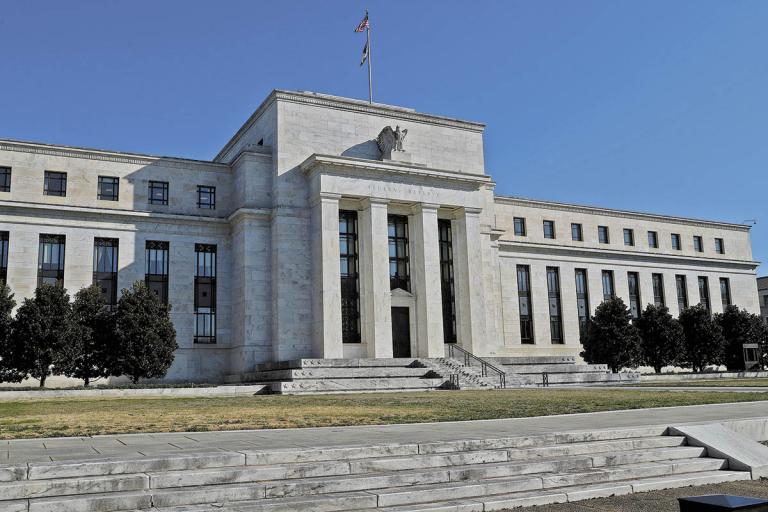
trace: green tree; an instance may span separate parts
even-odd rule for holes
[[[681,312],[678,318],[684,332],[684,348],[680,362],[682,367],[690,368],[697,372],[702,372],[710,364],[720,364],[722,359],[724,341],[721,328],[705,307],[700,304],[685,309]]]
[[[14,297],[7,285],[0,285],[0,382],[19,382],[24,378],[24,374],[16,371],[11,365],[13,358],[10,352],[10,339],[12,331],[12,325],[13,321],[12,312],[16,304]]]
[[[93,285],[76,292],[72,307],[72,320],[73,334],[67,344],[63,347],[62,356],[56,364],[55,369],[58,373],[83,380],[86,387],[92,379],[109,376],[116,342],[114,322],[114,316],[107,306],[97,285]]]
[[[12,331],[8,345],[8,365],[25,378],[30,376],[40,381],[40,387],[44,387],[46,379],[52,372],[53,367],[60,359],[63,350],[72,336],[71,309],[69,297],[65,289],[52,285],[44,284],[35,290],[34,298],[26,298],[19,308],[12,325]]]
[[[632,323],[630,311],[619,297],[612,297],[598,306],[593,317],[588,321],[587,330],[582,342],[584,350],[581,355],[588,363],[606,364],[615,374],[623,368],[635,368],[641,363],[641,352],[640,337],[636,328]]]
[[[684,343],[684,337],[683,330],[679,322],[672,317],[667,307],[649,304],[635,323],[641,337],[642,363],[654,368],[655,373],[661,373],[662,367],[675,364],[683,351]]]
[[[170,306],[163,304],[155,294],[141,281],[136,281],[130,289],[124,289],[118,303],[115,321],[118,344],[115,363],[111,373],[128,375],[134,384],[142,378],[157,378],[165,376],[174,359],[174,353],[178,346],[176,342],[176,333],[170,318]]]
[[[727,307],[723,313],[715,315],[715,319],[722,330],[724,341],[724,347],[722,361],[730,371],[745,370],[743,355],[743,344],[748,343],[765,344],[768,339],[768,326],[761,317],[732,305]]]

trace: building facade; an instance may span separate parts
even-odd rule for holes
[[[252,370],[257,363],[302,358],[443,357],[446,343],[456,343],[479,356],[579,355],[579,329],[605,296],[619,295],[636,313],[648,303],[666,304],[674,315],[684,306],[705,303],[714,314],[730,303],[758,312],[755,271],[748,226],[500,196],[484,167],[483,124],[314,93],[277,91],[271,94],[211,162],[0,140],[0,276],[19,298],[30,296],[40,282],[59,283],[72,292],[97,281],[108,301],[116,301],[120,290],[141,279],[171,305],[180,347],[167,379],[209,381]]]
[[[764,321],[768,322],[768,276],[765,276],[757,278],[758,298],[759,303],[760,307],[760,314]]]

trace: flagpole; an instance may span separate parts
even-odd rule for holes
[[[368,56],[367,60],[368,64],[369,91],[369,104],[372,104],[372,70],[371,57],[372,53],[371,50],[370,25],[366,29],[367,36]]]

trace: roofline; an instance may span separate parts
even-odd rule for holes
[[[558,202],[511,196],[501,196],[497,195],[494,199],[495,201],[508,204],[517,204],[521,206],[543,207],[597,214],[603,213],[611,215],[636,218],[646,220],[658,220],[669,222],[701,225],[709,227],[717,227],[735,230],[750,231],[752,226],[741,224],[693,218],[681,217],[634,211]]]
[[[115,151],[75,146],[63,145],[11,139],[0,139],[0,150],[25,152],[75,158],[80,158],[146,165],[159,161],[168,162],[173,162],[183,165],[204,165],[218,167],[227,167],[226,164],[213,161],[155,155],[140,153]]]
[[[478,132],[482,132],[485,127],[484,123],[437,115],[416,112],[414,109],[379,103],[371,103],[361,100],[307,91],[293,91],[281,89],[274,89],[262,102],[253,113],[223,147],[213,160],[219,162],[249,128],[254,124],[273,103],[277,100],[314,105],[369,114],[375,113],[398,119],[444,126]]]

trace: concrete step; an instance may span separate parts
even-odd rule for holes
[[[255,371],[263,371],[293,369],[328,368],[365,368],[388,367],[408,367],[415,364],[416,358],[384,358],[380,359],[301,359],[277,362],[270,362],[258,364]]]
[[[306,379],[295,381],[276,381],[270,385],[273,392],[283,394],[360,392],[423,390],[439,389],[446,383],[446,379],[422,378],[407,377],[394,379],[384,378],[328,379]]]
[[[423,378],[428,372],[428,368],[390,367],[384,366],[380,367],[324,367],[301,369],[281,369],[247,373],[242,376],[245,381],[259,382],[281,380],[326,379],[348,379],[381,378],[397,379],[402,378]]]
[[[539,374],[546,372],[551,376],[555,374],[588,373],[604,374],[609,372],[607,365],[597,365],[558,364],[552,365],[543,364],[541,365],[504,365],[500,368],[510,373],[525,375],[528,374]]]

